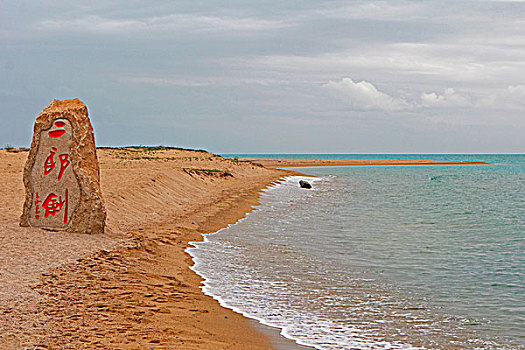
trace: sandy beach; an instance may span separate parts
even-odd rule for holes
[[[348,165],[354,161],[298,160],[246,160],[226,159],[206,152],[157,148],[98,149],[102,188],[108,214],[106,232],[102,235],[71,234],[18,227],[24,196],[22,172],[28,152],[0,150],[1,195],[4,199],[0,213],[0,349],[108,348],[131,349],[142,348],[173,349],[273,349],[270,338],[239,314],[219,306],[218,302],[200,292],[201,278],[188,268],[194,263],[184,251],[190,242],[202,240],[202,234],[215,232],[245,216],[258,202],[260,190],[294,172],[274,169],[280,167],[323,165]]]
[[[88,235],[51,232],[18,226],[23,197],[22,170],[28,153],[0,151],[1,193],[4,199],[3,209],[0,214],[0,237],[2,244],[0,271],[0,348],[100,348],[263,349],[271,349],[268,338],[256,330],[242,316],[220,307],[216,301],[200,292],[200,278],[187,267],[193,263],[184,250],[190,241],[199,241],[204,233],[213,232],[243,217],[257,202],[260,189],[279,179],[285,172],[266,169],[249,163],[226,160],[208,153],[178,150],[132,149],[123,150],[101,149],[98,153],[100,162],[102,187],[108,213],[106,234],[102,235]]]

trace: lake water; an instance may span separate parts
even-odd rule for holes
[[[291,177],[285,182],[264,191],[258,209],[236,224],[206,237],[205,241],[188,250],[196,262],[194,269],[205,278],[204,292],[218,299],[222,304],[270,326],[281,328],[282,334],[302,344],[325,349],[525,349],[525,155],[260,155],[266,158],[342,158],[479,160],[494,164],[480,166],[432,166],[300,168],[301,172],[316,176],[312,190],[299,189],[299,177]],[[227,155],[231,157],[243,157],[255,155]]]

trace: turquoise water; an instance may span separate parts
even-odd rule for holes
[[[316,176],[313,191],[299,189],[296,177],[266,191],[257,210],[238,223],[207,237],[206,241],[190,251],[196,262],[195,270],[206,278],[204,290],[225,305],[267,324],[281,328],[285,336],[319,349],[397,349],[416,348],[439,349],[525,349],[525,155],[285,155],[291,158],[342,158],[480,160],[494,164],[479,166],[408,166],[301,168],[302,172]]]

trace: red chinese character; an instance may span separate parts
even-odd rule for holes
[[[51,148],[50,154],[47,158],[44,165],[44,175],[48,175],[55,167],[54,157],[57,151],[58,150],[54,147]]]
[[[54,216],[64,208],[64,224],[67,224],[68,214],[68,191],[66,188],[65,194],[65,198],[63,201],[61,195],[57,201],[57,196],[53,193],[49,194],[42,205],[45,210],[44,218],[48,218],[49,215]]]
[[[59,155],[60,163],[61,166],[58,178],[58,181],[60,181],[64,172],[69,165],[70,165],[69,156],[68,154],[61,154],[63,155]]]
[[[53,171],[56,166],[56,164],[54,160],[54,158],[58,150],[54,147],[52,147],[50,153],[50,154],[47,158],[44,165],[44,175],[48,175]],[[60,165],[60,169],[58,177],[58,181],[60,181],[65,171],[70,164],[69,155],[67,154],[61,154],[60,156],[59,154]]]
[[[35,206],[35,218],[38,219],[40,218],[40,211],[39,204],[42,202],[39,199],[39,195],[37,191],[35,194],[36,195]]]

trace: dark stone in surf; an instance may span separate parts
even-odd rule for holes
[[[311,184],[306,181],[302,180],[300,180],[299,183],[300,187],[306,189],[310,189],[312,188]]]

